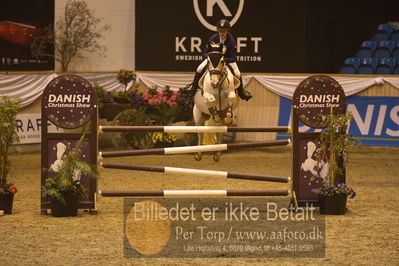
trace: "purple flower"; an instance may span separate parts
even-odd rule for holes
[[[337,194],[340,194],[349,196],[352,200],[356,195],[355,191],[344,183],[333,185],[332,185],[327,179],[317,178],[321,181],[322,185],[321,187],[314,189],[312,189],[312,192],[318,195],[323,196],[329,196]]]
[[[144,99],[142,95],[135,93],[131,93],[129,96],[131,104],[136,108],[145,107],[147,105],[147,101]]]

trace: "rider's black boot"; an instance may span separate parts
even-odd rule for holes
[[[196,92],[199,86],[198,83],[203,74],[203,70],[201,73],[195,72],[195,74],[193,82],[190,90],[189,91],[193,96]]]
[[[253,97],[250,92],[246,91],[243,87],[243,84],[242,77],[240,77],[240,85],[237,89],[238,94],[240,98],[246,101],[250,100]]]

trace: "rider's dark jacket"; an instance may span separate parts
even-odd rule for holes
[[[226,46],[226,51],[224,55],[224,59],[226,63],[231,63],[236,62],[237,58],[236,57],[236,45],[235,41],[233,37],[229,32],[223,46]],[[216,33],[210,37],[203,52],[204,58],[207,58],[210,50],[209,46],[209,42],[218,43],[220,43],[220,37],[218,33]]]

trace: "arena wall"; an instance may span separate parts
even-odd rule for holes
[[[279,113],[279,96],[270,90],[262,86],[260,82],[254,79],[252,79],[247,86],[246,89],[256,96],[247,102],[243,101],[240,102],[237,113],[237,125],[244,124],[247,126],[272,125],[277,125]],[[236,140],[243,141],[250,139],[253,141],[268,140],[274,140],[277,133],[248,133],[244,132],[237,135]]]
[[[386,82],[382,85],[376,85],[369,87],[357,94],[355,95],[360,96],[382,96],[399,97],[399,89],[395,87],[389,83]]]
[[[246,89],[255,95],[249,102],[241,101],[236,113],[235,114],[235,124],[240,127],[257,126],[275,126],[279,125],[279,116],[282,109],[280,107],[280,95],[276,94],[272,89],[264,86],[257,80],[254,78],[247,83]],[[399,97],[399,89],[388,82],[384,82],[383,84],[377,84],[366,88],[355,95],[358,96],[376,96]],[[241,132],[239,133],[235,133],[234,140],[239,142],[246,141],[262,141],[275,140],[277,133],[245,132]],[[40,106],[41,102],[41,96],[32,103],[22,108],[19,114],[30,114],[34,122],[40,116],[41,110]],[[26,151],[37,150],[41,147],[36,144],[25,144],[23,150]],[[139,83],[135,84],[134,88],[142,92],[149,88],[143,83]],[[261,74],[268,76],[276,76],[276,74]],[[100,124],[106,122],[100,120]],[[35,134],[38,130],[35,126]],[[377,78],[374,76],[370,76],[370,78]],[[330,75],[333,77],[339,75]]]

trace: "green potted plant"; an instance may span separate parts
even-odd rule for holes
[[[127,90],[127,86],[131,81],[135,82],[136,78],[136,74],[133,71],[122,69],[118,72],[117,78],[118,82],[124,85],[125,88],[124,89],[125,93]]]
[[[123,104],[129,106],[128,104],[130,103],[129,93],[125,91],[120,91],[116,92],[112,92],[112,97],[114,101],[115,102],[119,104]]]
[[[320,214],[346,214],[346,204],[348,196],[353,199],[356,194],[354,190],[345,183],[339,183],[338,176],[343,174],[343,169],[348,159],[348,153],[347,148],[356,143],[356,139],[352,135],[348,133],[348,127],[349,123],[352,118],[352,114],[348,113],[338,114],[334,114],[331,109],[330,114],[318,117],[323,123],[325,127],[317,139],[318,148],[316,152],[316,158],[317,164],[316,168],[318,174],[311,177],[311,184],[317,183],[319,187],[313,189],[313,192],[319,196]]]
[[[113,97],[111,92],[107,92],[103,87],[96,83],[94,83],[93,88],[95,89],[97,98],[98,107],[99,113],[99,117],[102,118],[109,120],[112,120],[116,113],[114,112],[114,108],[111,108],[114,106]],[[119,112],[119,107],[118,110]]]
[[[3,210],[5,214],[11,214],[13,205],[14,194],[18,192],[17,187],[12,183],[7,180],[9,173],[11,163],[8,156],[11,145],[20,142],[16,130],[16,117],[17,113],[20,108],[21,99],[11,99],[5,95],[0,98],[0,210]]]
[[[121,69],[118,73],[117,78],[118,82],[123,85],[124,85],[124,89],[123,91],[115,92],[112,93],[115,102],[122,104],[125,104],[130,103],[130,95],[129,95],[127,86],[131,81],[135,82],[136,78],[136,74],[132,71]]]
[[[184,88],[180,88],[177,97],[176,101],[179,107],[179,110],[175,113],[178,113],[176,115],[175,122],[182,121],[186,122],[195,120],[193,118],[193,116],[194,98],[191,94],[190,91]]]
[[[47,178],[42,190],[42,197],[50,197],[51,207],[51,215],[56,217],[77,216],[78,206],[79,200],[86,196],[86,188],[81,184],[79,179],[80,175],[86,175],[92,178],[98,178],[98,172],[97,165],[91,165],[81,160],[81,148],[84,142],[84,136],[82,136],[74,147],[67,146],[64,154],[61,159],[61,161],[55,169],[44,169],[49,173],[50,177]]]

